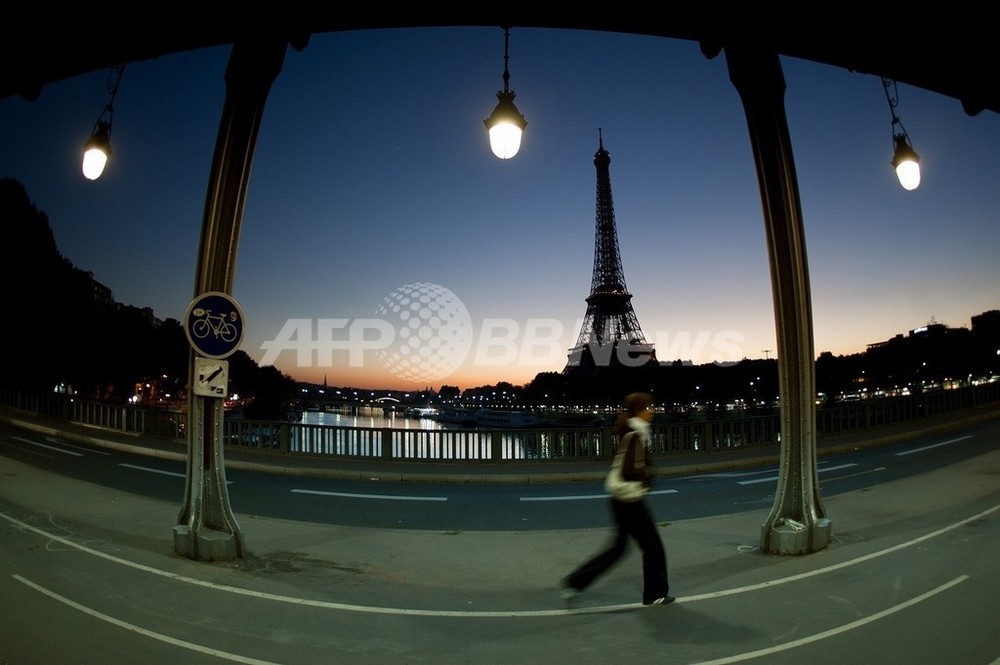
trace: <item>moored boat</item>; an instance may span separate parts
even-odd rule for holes
[[[436,419],[438,422],[466,426],[473,426],[477,425],[477,411],[458,407],[447,407],[439,410]]]
[[[485,409],[481,409],[476,412],[476,422],[479,427],[492,429],[497,428],[524,428],[537,426],[539,423],[538,419],[534,413],[523,411]]]
[[[432,407],[413,407],[406,409],[405,414],[406,417],[419,419],[426,418],[435,419],[439,414],[439,409]]]

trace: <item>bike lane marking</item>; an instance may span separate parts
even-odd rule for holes
[[[0,517],[20,528],[78,550],[131,568],[176,581],[234,594],[272,601],[326,609],[386,615],[460,618],[483,617],[487,618],[561,616],[616,612],[641,608],[642,603],[635,603],[579,608],[495,611],[463,610],[434,610],[385,607],[316,600],[257,591],[198,579],[127,560],[86,546],[46,531],[0,512]],[[911,547],[976,521],[1000,509],[1000,503],[974,515],[913,539],[866,555],[814,570],[763,582],[724,590],[675,598],[678,603],[694,602],[769,588],[846,568]]]
[[[889,616],[930,598],[968,579],[969,575],[962,575],[956,578],[920,595],[876,613],[843,625],[802,638],[759,650],[751,651],[711,660],[697,662],[692,665],[725,665],[744,662],[748,660],[773,654],[802,646],[844,633]]]
[[[118,619],[71,600],[37,584],[15,573],[12,578],[53,599],[90,616],[127,630],[171,645],[205,654],[219,657],[224,659],[249,665],[279,665],[273,662],[238,655],[161,634]]]

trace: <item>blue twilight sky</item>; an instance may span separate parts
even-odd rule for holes
[[[693,42],[608,33],[513,28],[510,40],[510,86],[528,123],[520,154],[506,162],[492,156],[483,124],[503,84],[503,32],[498,28],[429,28],[317,34],[302,53],[290,50],[265,108],[245,210],[233,292],[247,318],[242,350],[301,380],[367,387],[475,386],[502,381],[524,384],[541,371],[561,371],[586,309],[593,264],[598,128],[611,157],[611,180],[622,261],[637,318],[661,360],[724,361],[775,356],[774,318],[761,207],[742,105],[728,77],[724,55],[708,61]],[[972,316],[1000,305],[1000,117],[989,112],[969,118],[956,100],[900,84],[898,112],[922,161],[923,185],[913,193],[901,190],[891,169],[891,118],[880,78],[784,58],[787,110],[805,220],[817,352],[852,353],[933,320],[967,328]],[[192,52],[127,65],[115,103],[111,161],[102,179],[90,183],[80,173],[81,148],[109,97],[107,70],[52,85],[34,103],[13,97],[0,102],[0,177],[18,178],[50,221],[61,254],[113,290],[117,300],[181,320],[191,299],[206,189],[222,106],[229,47]],[[286,322],[334,325],[326,339],[347,340],[347,322],[371,320],[389,296],[420,282],[453,295],[467,315],[463,352],[431,372],[402,374],[366,337],[353,361],[346,350],[297,354]],[[266,343],[281,340],[287,350],[267,359]]]

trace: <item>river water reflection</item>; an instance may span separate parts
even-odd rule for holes
[[[588,428],[577,431],[570,430],[510,429],[500,430],[479,428],[439,422],[433,419],[408,417],[378,409],[361,409],[357,412],[307,411],[291,431],[290,450],[300,452],[399,460],[406,459],[456,460],[467,459],[532,459],[558,457],[590,457],[600,453],[601,431]]]
[[[380,408],[376,409],[362,408],[356,414],[344,412],[304,411],[301,423],[309,425],[323,425],[358,428],[380,428],[426,430],[440,430],[455,429],[456,426],[445,423],[440,423],[435,420],[427,418],[414,418],[406,417],[402,414],[391,412],[387,414]]]

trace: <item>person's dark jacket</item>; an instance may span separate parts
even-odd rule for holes
[[[626,446],[622,467],[622,476],[625,480],[642,482],[648,486],[655,475],[655,466],[647,448],[642,440],[639,432],[633,430],[624,436],[621,443]]]

